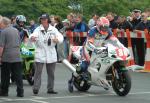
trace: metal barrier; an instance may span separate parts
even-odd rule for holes
[[[127,42],[128,49],[129,49],[131,53],[131,57],[132,57],[128,64],[128,66],[136,64],[135,63],[135,59],[133,53],[133,48],[132,44],[133,44],[131,39],[134,38],[138,39],[143,38],[146,44],[146,51],[144,59],[145,59],[144,66],[144,70],[142,71],[146,72],[150,72],[150,35],[148,31],[147,30],[135,32],[131,32],[128,30],[119,32],[115,29],[114,31],[113,29],[113,33],[116,37],[121,38],[126,38],[128,43]],[[79,41],[80,42],[82,37],[87,37],[87,32],[75,32],[67,31],[66,33],[66,37],[69,38],[70,46],[75,46],[79,45]],[[69,53],[68,59],[70,60],[71,56],[70,58],[71,53]],[[143,50],[142,52],[144,52]],[[80,45],[81,47],[81,44]]]

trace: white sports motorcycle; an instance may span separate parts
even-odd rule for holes
[[[94,53],[93,51],[91,56],[90,63],[90,64],[87,71],[80,74],[76,73],[76,71],[79,67],[80,69],[81,58],[80,51],[84,48],[81,46],[73,46],[71,47],[72,53],[72,58],[78,62],[74,65],[73,65],[65,59],[62,61],[69,69],[72,73],[72,77],[71,78],[68,82],[68,88],[70,92],[73,92],[73,86],[79,91],[87,91],[92,86],[90,85],[100,86],[107,90],[111,87],[112,87],[116,94],[120,96],[126,96],[129,92],[131,88],[131,79],[128,71],[126,67],[126,65],[128,61],[131,57],[129,51],[126,47],[116,47],[111,44],[108,44],[104,46],[106,47],[95,48]]]

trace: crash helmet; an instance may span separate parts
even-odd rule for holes
[[[108,31],[110,23],[108,19],[105,17],[101,17],[97,20],[96,25],[97,29],[99,33],[103,35],[108,34]]]
[[[20,24],[20,22],[25,23],[26,21],[26,17],[23,15],[17,15],[16,18],[16,22],[19,26]]]

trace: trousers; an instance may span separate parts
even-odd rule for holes
[[[54,88],[54,75],[56,63],[46,63],[46,68],[48,77],[47,80],[48,84],[47,82],[47,89],[48,91],[52,91]],[[41,77],[44,64],[44,63],[37,62],[35,63],[36,67],[34,77],[34,81],[33,90],[39,90],[41,86]]]
[[[18,94],[23,94],[24,90],[23,92],[23,86],[22,71],[22,63],[20,62],[10,63],[6,62],[2,62],[1,73],[1,87],[2,93],[8,93],[9,89],[10,79],[10,75],[12,72],[12,76],[13,75],[17,86],[17,90],[16,90]]]

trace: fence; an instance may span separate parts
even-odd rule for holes
[[[128,64],[129,67],[129,65],[133,65],[137,64],[135,62],[135,60],[138,55],[137,55],[132,54],[136,52],[133,52],[134,46],[135,45],[139,44],[144,46],[145,44],[145,53],[143,48],[143,51],[142,48],[137,50],[138,52],[139,50],[142,55],[143,53],[143,57],[139,57],[140,59],[142,58],[144,59],[143,63],[144,61],[144,70],[142,71],[146,72],[150,72],[150,35],[148,31],[148,30],[145,29],[144,31],[131,32],[128,30],[119,32],[118,33],[116,29],[115,31],[114,29],[113,34],[120,39],[124,39],[125,41],[125,43],[122,43],[127,46],[131,53],[131,59]],[[87,32],[75,32],[67,31],[66,33],[66,37],[69,38],[70,45],[74,46],[75,45],[80,45],[82,44],[81,41],[82,38],[86,38],[87,36]],[[140,43],[137,41],[138,42],[133,42],[134,39],[144,41]],[[68,59],[70,59],[70,55],[69,53]]]

